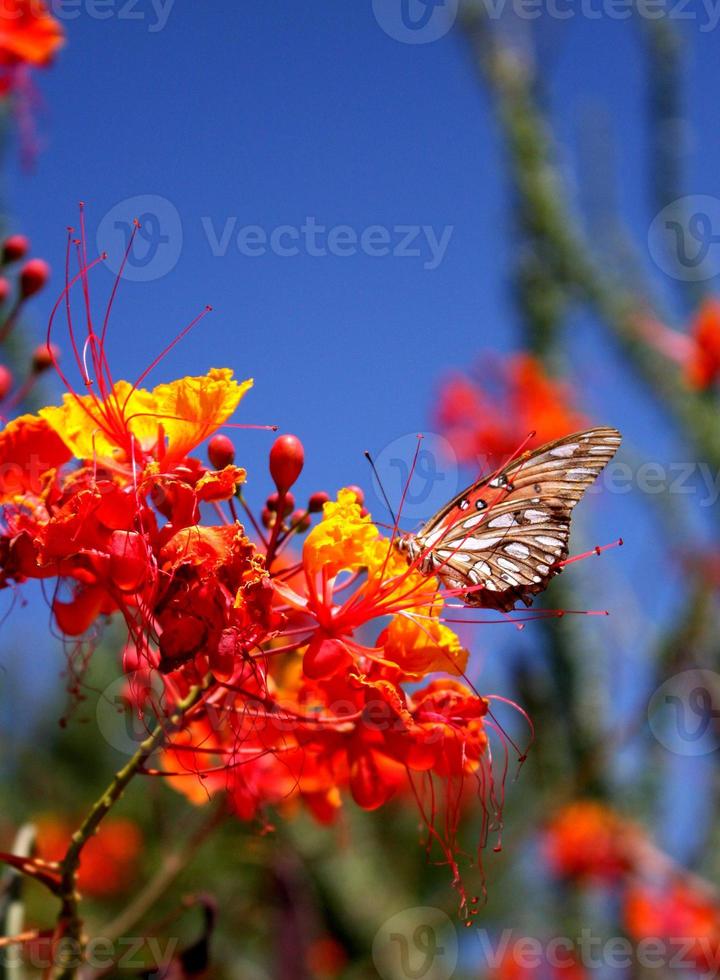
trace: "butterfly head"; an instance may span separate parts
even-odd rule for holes
[[[404,554],[409,564],[413,564],[420,555],[427,551],[427,548],[421,543],[416,535],[412,534],[406,534],[399,537],[396,541],[396,546],[400,552]],[[432,570],[433,560],[430,552],[418,563],[418,569],[424,574],[429,574]]]

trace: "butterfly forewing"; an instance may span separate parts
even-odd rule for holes
[[[438,576],[448,588],[462,590],[464,601],[472,605],[508,610],[520,599],[529,605],[533,595],[544,590],[552,576],[558,572],[557,564],[567,556],[572,509],[613,456],[621,442],[621,434],[615,428],[599,427],[568,436],[523,455],[490,478],[471,485],[428,522],[415,539],[423,559],[423,566]]]

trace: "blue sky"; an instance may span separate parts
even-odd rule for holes
[[[111,361],[116,377],[133,377],[208,303],[215,311],[156,371],[156,381],[227,365],[257,381],[237,420],[275,424],[302,437],[306,447],[305,491],[369,482],[363,450],[381,451],[400,436],[428,428],[433,393],[444,370],[465,366],[487,349],[507,351],[519,342],[508,274],[514,246],[508,215],[506,166],[489,101],[457,31],[427,44],[406,44],[384,31],[370,1],[214,0],[213,4],[169,3],[160,19],[150,0],[107,0],[101,20],[90,0],[62,5],[69,41],[54,67],[39,79],[47,110],[40,123],[46,144],[31,175],[11,159],[6,189],[12,226],[26,233],[56,272],[52,287],[31,305],[30,319],[40,333],[60,287],[67,225],[76,222],[78,200],[87,202],[91,244],[116,252],[124,223],[148,211],[147,230],[165,239],[134,281],[124,281],[112,324]],[[536,26],[548,99],[561,141],[561,158],[580,206],[587,182],[613,187],[645,268],[654,273],[645,244],[653,210],[648,198],[644,71],[637,22],[578,15],[560,22],[545,15]],[[605,541],[622,533],[645,543],[604,558],[601,572],[576,572],[590,587],[587,605],[612,607],[639,578],[637,632],[592,623],[595,644],[613,647],[609,669],[629,676],[639,669],[653,616],[671,599],[671,584],[648,583],[644,568],[657,558],[658,525],[626,496],[587,502]],[[678,443],[648,399],[633,394],[633,380],[587,316],[574,316],[568,351],[588,412],[598,421],[622,425],[639,454],[672,459]],[[705,30],[708,7],[694,6],[695,19],[677,21],[686,43],[689,165],[689,193],[720,195],[720,139],[712,94],[718,89],[717,32]],[[250,494],[259,500],[268,490],[265,462],[270,436],[250,431],[237,436],[239,460],[248,467]],[[284,226],[280,248],[297,247],[299,254],[242,254]],[[608,158],[587,155],[586,134],[604,126],[612,137]],[[335,244],[307,245],[307,221],[337,231]],[[102,268],[93,275],[99,311],[113,280]],[[408,227],[421,229],[405,246],[421,254],[396,254]],[[580,183],[574,172],[579,160],[587,167]],[[353,253],[313,255],[313,249]]]

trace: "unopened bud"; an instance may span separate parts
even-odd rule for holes
[[[312,494],[309,499],[307,508],[310,513],[318,513],[322,512],[324,504],[330,500],[329,494],[323,491],[319,491]]]
[[[5,399],[12,389],[14,381],[12,373],[5,365],[0,365],[0,400]]]
[[[28,261],[21,270],[20,275],[20,295],[22,299],[26,299],[40,292],[46,285],[50,276],[50,267],[43,259],[36,258]]]
[[[211,438],[208,444],[207,451],[208,457],[211,464],[217,471],[233,464],[235,459],[235,447],[231,440],[226,435],[218,434]]]
[[[354,493],[357,499],[357,503],[362,507],[364,504],[365,497],[364,496],[364,492],[361,488],[356,485],[351,485],[346,488],[347,489]]]
[[[293,494],[289,492],[284,495],[283,506],[283,512],[282,517],[288,516],[293,510],[295,506],[295,499]],[[278,510],[279,502],[280,498],[278,493],[273,493],[267,498],[266,505],[267,509],[276,513]]]
[[[271,475],[280,493],[286,492],[297,480],[302,470],[304,463],[304,450],[301,442],[296,436],[287,434],[277,438],[270,451],[269,462]]]
[[[308,513],[302,510],[296,510],[292,515],[290,523],[292,528],[296,530],[299,533],[303,533],[308,530],[311,524],[311,519]]]
[[[42,344],[37,346],[33,352],[31,365],[33,373],[40,374],[51,368],[59,358],[59,349],[53,344]]]
[[[29,239],[25,236],[20,234],[16,234],[8,237],[4,242],[2,246],[2,264],[8,264],[17,261],[25,256],[29,250],[30,246]]]

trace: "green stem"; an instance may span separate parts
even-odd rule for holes
[[[108,787],[91,808],[79,829],[74,833],[64,859],[60,862],[61,878],[59,893],[62,904],[58,919],[58,934],[64,942],[66,951],[55,968],[53,976],[56,980],[76,980],[85,945],[82,921],[79,910],[80,896],[77,889],[77,876],[84,846],[97,830],[105,817],[122,796],[127,786],[165,739],[169,731],[178,727],[182,722],[186,712],[195,705],[206,687],[206,683],[192,688],[188,695],[178,703],[176,710],[166,724],[158,724],[156,728],[141,744],[125,766],[116,773]]]

